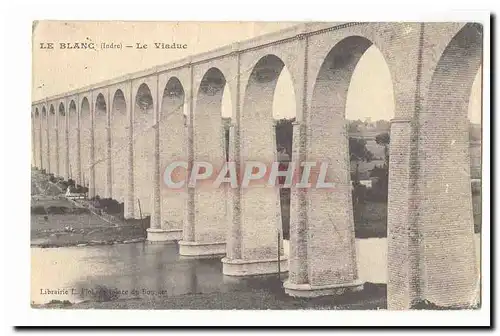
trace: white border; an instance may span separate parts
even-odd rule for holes
[[[3,267],[5,284],[0,288],[3,303],[7,303],[9,315],[7,322],[11,325],[114,325],[118,326],[205,325],[281,325],[285,326],[306,325],[350,326],[425,325],[489,325],[489,247],[490,170],[490,113],[489,71],[490,37],[489,12],[465,11],[474,5],[476,9],[480,7],[478,1],[445,1],[421,0],[412,5],[397,6],[383,1],[344,2],[336,3],[309,0],[301,2],[287,1],[272,4],[267,0],[250,1],[239,3],[232,1],[178,1],[170,3],[146,1],[115,1],[106,4],[101,1],[90,0],[79,4],[70,4],[66,1],[60,2],[16,1],[3,9],[6,41],[1,42],[5,66],[4,85],[1,91],[4,109],[1,114],[5,145],[0,156],[4,159],[1,174],[4,178],[3,190],[7,190],[1,201],[5,218],[3,222],[6,263]],[[29,308],[30,278],[29,227],[28,199],[30,155],[30,144],[31,66],[31,21],[36,19],[107,20],[210,20],[319,21],[473,21],[484,23],[484,52],[486,56],[483,68],[483,241],[482,249],[483,263],[483,309],[476,311],[409,311],[405,312],[375,311],[226,311],[114,311],[92,310],[83,311],[37,310]],[[8,210],[16,208],[27,209],[21,216],[15,216]],[[426,11],[422,8],[432,8],[433,12]],[[462,10],[449,13],[450,9]]]

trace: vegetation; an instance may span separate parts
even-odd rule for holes
[[[105,213],[122,215],[124,212],[124,203],[121,203],[111,198],[100,198],[99,196],[95,196],[90,199],[91,203],[92,204],[94,208],[104,211]]]

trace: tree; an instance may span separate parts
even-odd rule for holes
[[[349,121],[348,122],[348,134],[355,134],[360,132],[359,126],[364,124],[363,123],[362,121],[358,119],[359,120]]]
[[[231,118],[224,118],[223,116],[222,121],[222,123],[224,131],[224,135],[225,145],[224,149],[225,153],[226,161],[229,161],[229,144],[230,132]]]
[[[384,166],[388,168],[389,158],[389,152],[390,136],[388,132],[383,132],[385,133],[381,133],[376,136],[375,140],[378,145],[380,145],[384,146],[384,152],[385,156],[384,161]]]
[[[284,119],[276,120],[276,142],[277,148],[284,147],[288,155],[291,156],[292,154],[293,132],[293,123],[295,120],[295,118],[291,119]]]
[[[356,184],[359,180],[359,163],[363,161],[370,162],[373,158],[373,153],[367,149],[366,144],[366,140],[358,138],[350,137],[349,140],[349,145],[350,161],[356,162],[356,171],[353,179]]]

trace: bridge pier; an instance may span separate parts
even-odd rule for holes
[[[328,54],[311,86],[312,90],[310,94],[311,99],[309,105],[307,80],[308,76],[308,58],[307,49],[303,44],[301,56],[304,61],[302,69],[303,77],[299,82],[303,84],[297,98],[298,120],[293,126],[294,151],[292,159],[297,167],[306,163],[315,164],[316,169],[323,164],[328,164],[324,181],[332,185],[323,188],[318,184],[319,176],[302,181],[301,175],[301,184],[306,183],[310,186],[304,189],[302,185],[294,188],[291,200],[290,243],[290,264],[289,279],[284,283],[285,293],[295,297],[313,297],[342,294],[347,291],[360,291],[363,287],[363,283],[358,276],[350,173],[348,140],[345,124],[345,105],[347,98],[347,90],[354,67],[347,62],[341,67],[329,67],[329,61],[340,57],[334,47]],[[356,57],[345,57],[351,62],[357,63]],[[338,53],[345,53],[345,49],[339,48]],[[304,167],[304,175],[308,176]],[[303,39],[304,44],[308,39]]]
[[[198,91],[193,90],[194,85],[190,84],[192,101],[190,106],[188,134],[189,157],[187,162],[193,162],[193,169],[188,171],[194,174],[210,174],[208,179],[193,181],[193,188],[188,187],[187,220],[184,224],[183,238],[179,243],[179,255],[193,257],[222,255],[226,254],[226,234],[227,226],[226,205],[226,193],[224,189],[213,187],[214,177],[225,162],[224,147],[224,132],[222,127],[221,110],[223,92],[227,85],[226,80],[221,71],[215,68],[210,68],[203,72],[196,72],[199,77],[195,78],[194,69],[192,68],[190,83],[199,83]],[[213,172],[204,167],[204,163],[213,166]]]

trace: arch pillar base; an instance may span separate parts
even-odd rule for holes
[[[149,228],[145,231],[147,231],[147,241],[154,242],[171,242],[178,241],[182,239],[182,230],[167,230],[161,229]]]
[[[255,275],[276,274],[278,271],[278,259],[276,258],[260,260],[254,260],[234,259],[222,258],[223,268],[223,274],[229,276],[251,276]],[[288,256],[280,256],[280,272],[284,273],[288,272]]]
[[[331,285],[315,286],[310,284],[296,284],[285,281],[284,285],[285,293],[290,296],[295,297],[299,297],[310,298],[324,296],[336,296],[341,295],[347,292],[357,292],[363,290],[364,284],[361,280],[356,280],[348,283],[337,284]]]
[[[194,257],[217,256],[221,256],[226,254],[226,243],[224,242],[204,243],[187,241],[181,240],[179,243],[179,253],[181,256]]]

